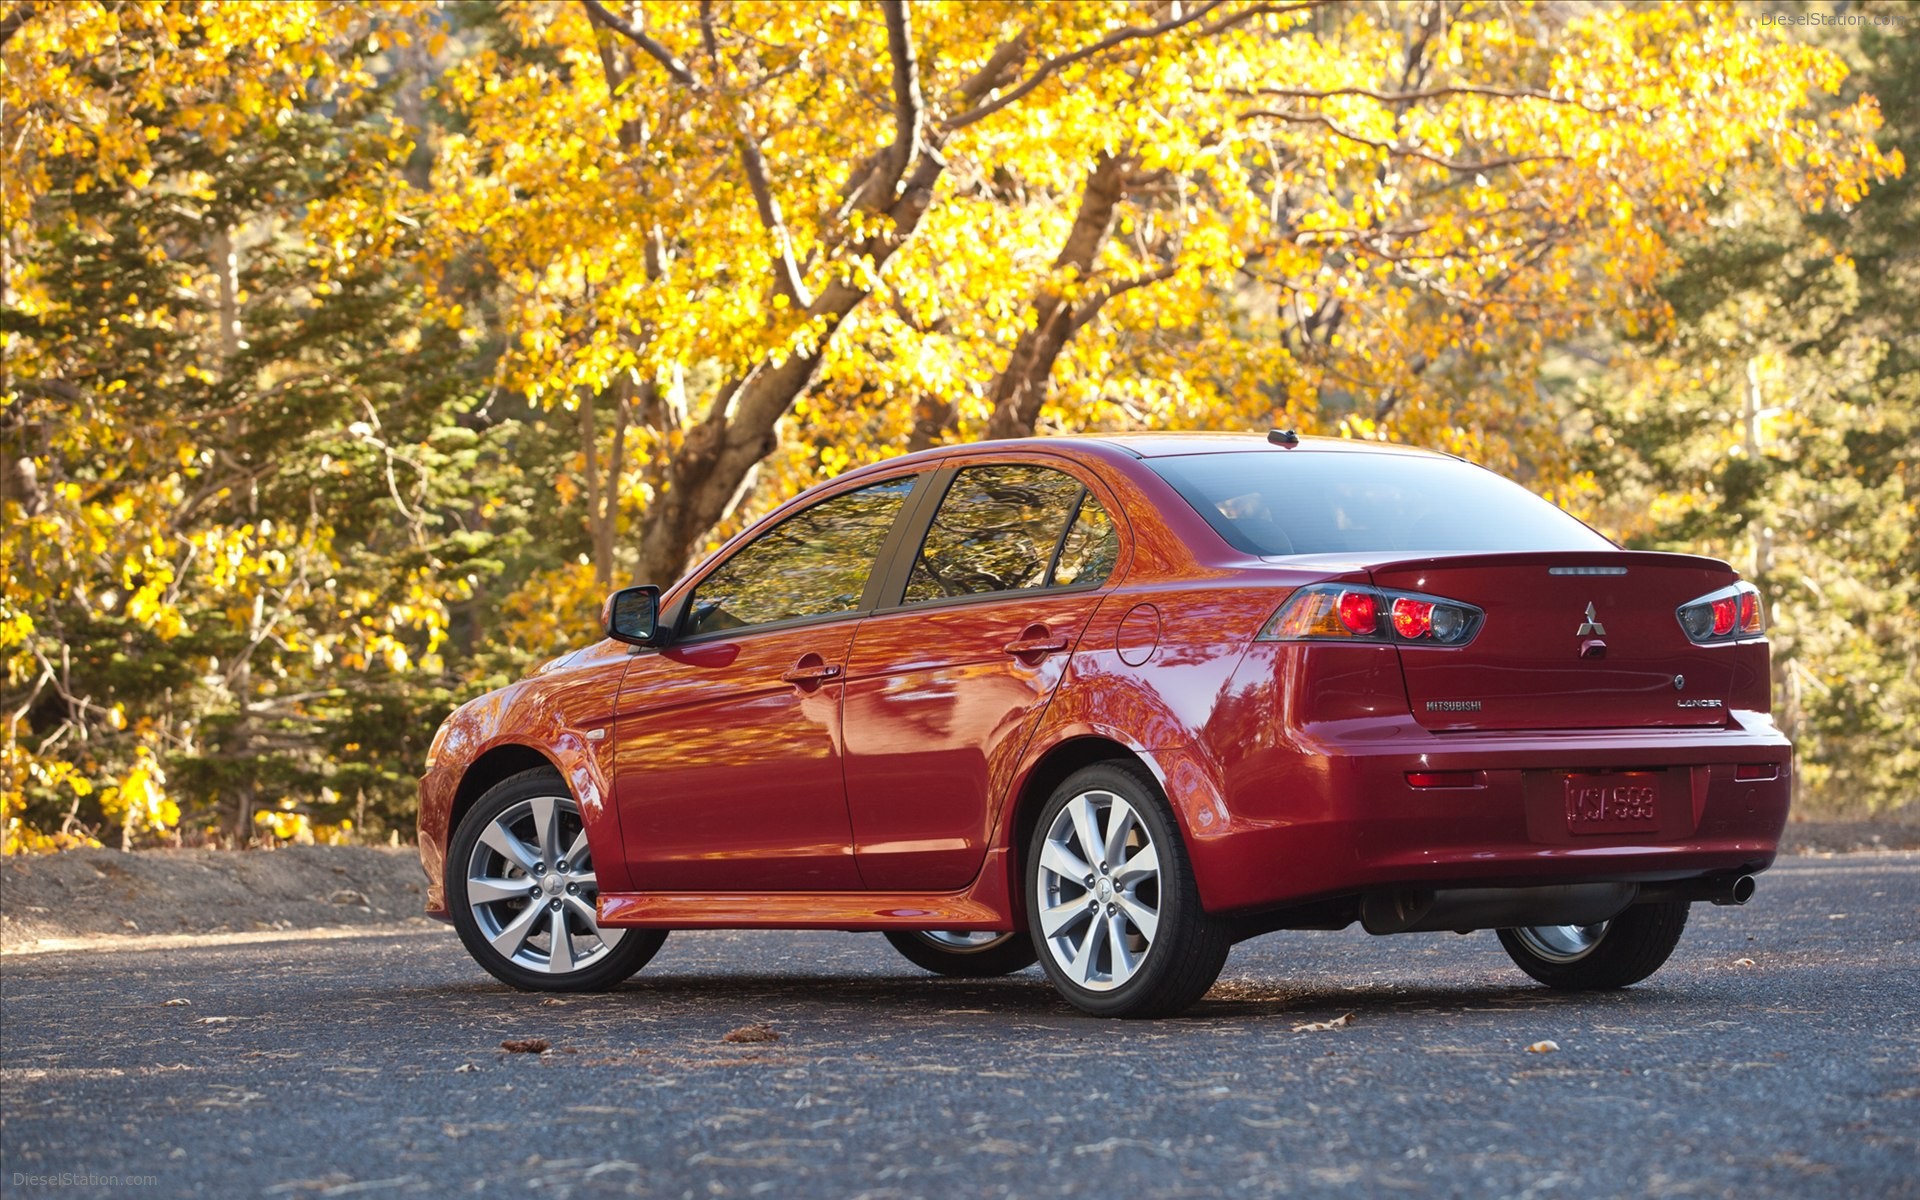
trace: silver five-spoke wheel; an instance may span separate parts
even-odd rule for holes
[[[510,962],[530,970],[564,974],[591,967],[609,953],[627,931],[598,928],[595,906],[598,890],[584,826],[572,798],[541,796],[519,801],[484,825],[467,866],[466,895],[474,921],[491,946]]]
[[[1113,791],[1093,790],[1076,795],[1056,814],[1046,833],[1038,866],[1040,908],[1039,925],[1049,955],[1072,983],[1092,991],[1111,991],[1133,979],[1152,947],[1160,926],[1160,863],[1158,851],[1133,805]]]

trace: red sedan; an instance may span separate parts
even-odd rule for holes
[[[1770,719],[1768,651],[1758,593],[1722,561],[1624,550],[1518,485],[1444,454],[1276,432],[1270,435],[1144,435],[947,447],[850,472],[789,501],[670,588],[628,588],[608,600],[605,637],[455,711],[436,736],[421,789],[419,840],[434,914],[450,920],[484,969],[527,990],[604,989],[643,967],[673,928],[880,930],[914,964],[949,975],[1005,974],[1039,961],[1058,991],[1086,1012],[1117,1017],[1174,1014],[1209,990],[1235,941],[1278,929],[1339,929],[1357,920],[1371,933],[1492,929],[1520,969],[1555,988],[1618,988],[1651,975],[1676,947],[1691,902],[1743,903],[1772,859],[1788,811],[1790,746]]]

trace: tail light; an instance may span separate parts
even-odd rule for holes
[[[1422,645],[1460,646],[1470,641],[1484,620],[1484,612],[1473,606],[1439,597],[1336,584],[1324,584],[1302,588],[1293,593],[1261,630],[1258,641],[1334,640],[1383,642]]]
[[[1679,607],[1676,614],[1683,631],[1696,644],[1709,644],[1751,638],[1765,632],[1758,590],[1750,583],[1742,582],[1698,598]]]

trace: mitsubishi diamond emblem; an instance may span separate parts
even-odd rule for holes
[[[1594,604],[1590,601],[1585,608],[1585,619],[1576,632],[1576,636],[1582,637],[1593,636],[1605,636],[1605,629],[1598,619]]]

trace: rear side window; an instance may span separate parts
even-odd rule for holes
[[[953,597],[1103,582],[1111,571],[1117,554],[1117,534],[1108,515],[1079,482],[1061,471],[1022,463],[964,468],[956,475],[932,521],[908,581],[904,603],[912,604]]]
[[[1516,552],[1612,549],[1614,545],[1549,502],[1494,473],[1457,460],[1397,454],[1250,452],[1148,458],[1147,465],[1164,478],[1235,548],[1254,555],[1403,552],[1408,553]]]
[[[869,486],[820,502],[790,517],[737,552],[698,585],[689,608],[688,635],[857,611],[876,557],[915,481],[909,477]]]

